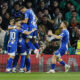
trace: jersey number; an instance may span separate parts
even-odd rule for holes
[[[15,32],[11,32],[10,34],[11,34],[10,38],[13,40],[15,40]]]

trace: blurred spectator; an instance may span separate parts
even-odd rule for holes
[[[20,6],[17,2],[14,6],[14,9],[12,11],[12,16],[15,18],[21,17],[22,14],[21,13],[19,10],[20,8]]]
[[[0,13],[3,17],[6,12],[7,12],[8,8],[8,4],[9,3],[5,2],[1,5],[1,8]]]
[[[71,28],[75,28],[78,24],[78,22],[75,17],[73,17],[70,23],[70,25],[73,27]]]
[[[32,2],[30,1],[27,2],[27,7],[28,9],[32,9]]]
[[[61,10],[57,7],[58,8],[55,8],[54,12],[52,16],[53,16],[53,19],[57,17],[60,11]]]
[[[21,6],[26,6],[26,0],[19,0],[15,1],[15,2],[13,6],[16,4],[19,4]]]
[[[80,4],[75,0],[68,0],[76,7],[76,11],[79,12],[80,8]]]
[[[79,14],[75,11],[73,11],[72,14],[72,18],[75,18],[78,23],[80,24],[80,18]]]
[[[10,16],[11,15],[7,12],[6,12],[3,18],[2,24],[2,28],[3,30],[7,30],[8,28]]]
[[[65,9],[64,13],[71,11],[70,10],[70,8],[72,4],[69,2],[68,2],[65,7]]]
[[[71,27],[70,28],[69,30],[70,34],[70,42],[71,46],[75,48],[76,50],[77,45],[77,41],[78,37],[77,36],[76,29]]]
[[[44,38],[46,34],[46,30],[44,26],[45,25],[40,24],[38,29],[38,33],[39,33],[38,37],[40,41],[44,41]]]
[[[45,14],[43,17],[42,23],[45,27],[47,33],[48,30],[52,30],[54,33],[54,21],[49,19]]]
[[[50,20],[51,18],[51,17],[49,13],[48,9],[44,9],[44,15],[46,15]]]
[[[70,22],[72,15],[72,11],[75,11],[75,8],[73,4],[72,6],[71,4],[70,9],[65,15],[65,20],[67,20],[70,24]]]
[[[6,32],[0,28],[0,48],[4,47],[3,46],[5,34]]]
[[[60,3],[60,5],[59,6],[61,10],[64,10],[67,3],[67,0],[61,0]]]
[[[59,7],[59,5],[58,1],[55,0],[52,5],[53,6],[53,10],[58,7]]]
[[[7,52],[7,47],[9,38],[9,34],[8,30],[7,30],[4,37],[4,41],[2,51],[2,53],[6,54]]]
[[[0,15],[0,28],[2,25],[2,17]]]
[[[44,12],[45,7],[46,9],[45,2],[43,1],[41,1],[39,6],[37,10],[37,12],[40,11]]]
[[[39,25],[42,21],[43,14],[42,11],[39,11],[37,15],[38,19],[37,23],[38,22]]]
[[[55,15],[54,15],[56,7],[57,8],[59,8],[59,4],[58,1],[54,0],[53,0],[49,7],[47,8],[49,8],[49,12],[52,18],[54,19]]]
[[[63,20],[63,16],[61,12],[59,12],[57,16],[54,20],[55,21],[54,26],[55,24],[55,30],[59,28],[60,25]]]

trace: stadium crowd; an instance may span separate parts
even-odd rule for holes
[[[79,2],[76,1],[78,0],[2,0],[0,3],[0,49],[1,53],[7,53],[7,49],[8,37],[8,28],[10,17],[12,17],[13,16],[16,20],[16,18],[21,17],[23,18],[24,14],[23,16],[22,14],[19,10],[20,7],[23,6],[27,7],[29,9],[33,9],[33,10],[37,16],[38,20],[37,24],[38,26],[38,37],[40,45],[40,46],[45,48],[44,53],[49,54],[47,53],[52,54],[54,48],[55,51],[58,48],[59,44],[59,40],[52,40],[51,42],[47,41],[47,34],[48,30],[52,30],[53,32],[54,33],[58,35],[60,34],[60,30],[59,27],[60,23],[64,20],[68,21],[69,24],[68,29],[70,33],[70,38],[69,49],[69,53],[72,54],[76,54],[77,44],[78,39],[79,41],[79,34],[78,30],[80,27],[80,6]]]

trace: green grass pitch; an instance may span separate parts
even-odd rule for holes
[[[80,72],[67,72],[69,73],[61,72],[57,72],[54,74],[48,74],[44,72],[35,72],[31,73],[0,73],[0,80],[80,80]]]

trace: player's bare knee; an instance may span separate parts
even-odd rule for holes
[[[63,60],[60,58],[58,58],[58,62],[61,62]]]
[[[14,56],[10,56],[8,57],[14,59],[16,57]]]
[[[52,62],[53,64],[56,63],[56,55],[53,55],[52,58]]]
[[[51,57],[57,59],[56,55],[54,55]]]

